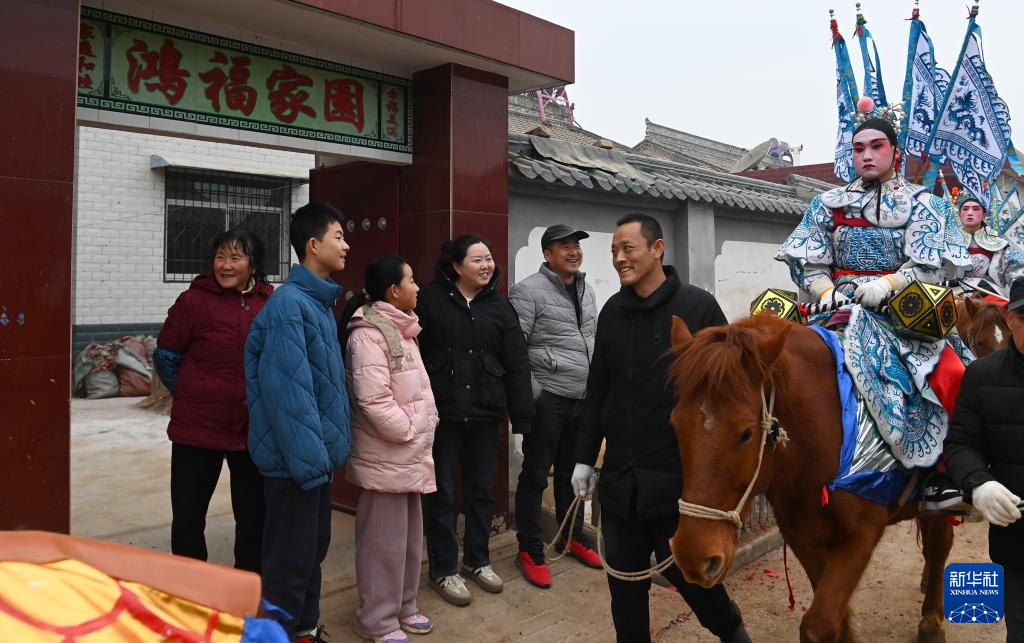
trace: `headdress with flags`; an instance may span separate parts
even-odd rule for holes
[[[934,55],[934,47],[923,22],[920,18],[920,11],[915,6],[911,20],[906,72],[902,100],[908,116],[900,133],[900,146],[907,156],[927,157],[926,149],[940,105],[949,85],[949,73],[937,66]],[[931,159],[931,163],[937,170],[941,163],[941,159]]]
[[[835,52],[838,119],[838,127],[835,152],[834,174],[843,181],[852,181],[855,175],[852,160],[852,139],[854,128],[854,110],[859,98],[853,71],[845,41],[839,32],[838,25],[834,15],[834,11],[830,9],[830,26],[832,34],[832,45]]]
[[[1019,252],[1024,253],[1024,217],[1019,212],[1015,221],[1003,232],[1002,236],[1015,245]]]
[[[864,68],[863,94],[872,99],[876,105],[888,105],[886,98],[877,46],[866,25],[867,22],[861,11],[861,5],[858,1],[856,5],[857,12],[856,33],[858,37]]]
[[[985,67],[981,39],[981,28],[975,23],[979,7],[976,3],[971,9],[967,31],[960,55],[947,93],[932,132],[927,148],[929,154],[936,157],[945,156],[962,185],[981,200],[990,212],[991,196],[987,186],[1002,169],[1010,144],[1010,130],[1008,107],[998,96],[994,84]]]

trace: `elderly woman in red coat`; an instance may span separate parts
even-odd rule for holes
[[[206,561],[208,555],[205,538],[206,514],[225,459],[230,471],[231,502],[235,521],[234,567],[260,572],[264,515],[263,482],[247,450],[248,415],[243,360],[244,345],[252,322],[273,292],[261,269],[264,252],[259,238],[246,230],[228,230],[212,239],[213,260],[211,273],[198,275],[172,306],[158,338],[155,359],[157,371],[174,397],[167,434],[172,442],[171,471],[171,493],[172,513],[171,543],[172,553]]]

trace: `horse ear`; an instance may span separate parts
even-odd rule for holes
[[[965,310],[969,316],[973,318],[976,314],[978,309],[978,305],[973,298],[968,297],[963,299],[964,306]]]
[[[671,337],[673,347],[679,346],[688,342],[693,338],[685,322],[680,317],[673,315]]]
[[[758,346],[758,350],[763,363],[766,367],[770,366],[778,359],[782,352],[792,328],[792,324],[787,324],[777,332],[761,341]]]

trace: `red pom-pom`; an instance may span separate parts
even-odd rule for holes
[[[867,113],[874,109],[875,104],[872,98],[867,96],[864,96],[858,101],[857,106],[858,110],[863,113]]]

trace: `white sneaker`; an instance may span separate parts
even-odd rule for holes
[[[463,564],[462,567],[462,573],[467,577],[471,579],[483,589],[488,592],[493,593],[501,593],[503,590],[503,581],[494,571],[491,565],[487,565],[473,569]]]
[[[472,596],[465,583],[463,578],[457,574],[453,575],[430,579],[430,586],[436,590],[447,602],[457,606],[464,606],[469,604],[472,600]]]

